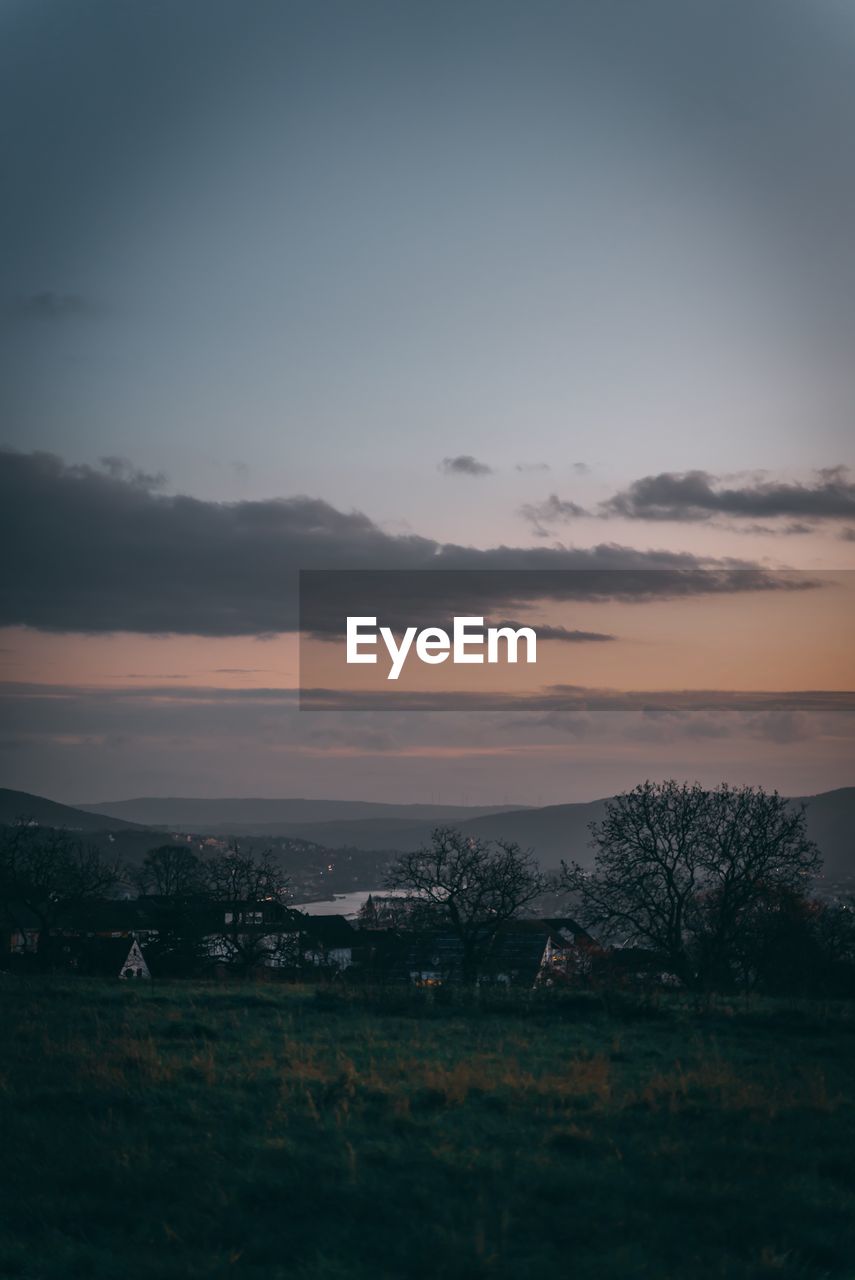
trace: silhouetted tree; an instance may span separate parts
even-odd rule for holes
[[[850,995],[855,993],[855,914],[848,903],[831,903],[784,892],[758,909],[754,928],[747,937],[743,955],[745,983],[772,995]]]
[[[458,939],[461,949],[463,979],[469,982],[476,981],[503,927],[543,890],[544,881],[530,853],[523,852],[516,843],[499,841],[491,842],[471,837],[451,828],[436,828],[432,834],[430,844],[415,852],[399,855],[386,877],[388,888],[409,890],[416,907],[427,907],[433,921],[449,929]]]
[[[139,894],[155,896],[172,901],[197,895],[204,890],[204,874],[202,862],[190,847],[179,845],[163,845],[148,852],[134,878]]]
[[[50,964],[56,933],[73,923],[76,911],[82,906],[107,895],[119,878],[116,863],[107,862],[95,845],[81,841],[64,830],[45,828],[21,822],[15,826],[3,828],[0,838],[0,911],[11,927],[22,929],[22,909],[35,917],[38,923],[38,957],[41,968]]]
[[[759,908],[782,894],[803,896],[810,879],[820,869],[820,853],[806,835],[804,810],[761,788],[720,786],[713,790],[672,781],[659,784],[647,782],[607,803],[605,819],[590,826],[596,861],[591,872],[574,863],[562,865],[562,885],[576,897],[578,915],[605,940],[649,948],[687,985],[694,988],[729,985],[737,975],[741,958],[756,928]]]
[[[265,850],[259,853],[243,849],[237,841],[231,841],[227,851],[211,858],[205,865],[204,884],[209,897],[217,901],[270,902],[284,902],[287,897],[287,882],[271,850]]]
[[[174,844],[161,846],[148,852],[135,877],[135,882],[140,895],[154,898],[158,933],[157,940],[149,945],[159,973],[180,976],[191,974],[203,963],[206,953],[204,937],[206,923],[204,905],[206,889],[204,865],[190,847]]]
[[[208,933],[220,961],[246,972],[260,965],[297,959],[295,951],[300,918],[298,913],[286,910],[288,884],[270,849],[258,854],[242,849],[237,842],[232,842],[228,850],[207,862],[205,870],[206,898],[211,905],[212,927]]]

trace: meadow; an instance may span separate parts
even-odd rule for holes
[[[721,1001],[700,1010],[676,998],[654,1003],[545,992],[482,996],[257,984],[139,984],[0,977],[0,1132],[0,1275],[35,1280],[190,1280],[232,1276],[237,1280],[454,1280],[571,1277],[575,1280],[687,1280],[855,1276],[855,1009],[848,1005]]]

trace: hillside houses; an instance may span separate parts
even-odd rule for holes
[[[585,972],[585,960],[593,944],[588,934],[575,921],[568,919],[520,919],[510,922],[501,932],[482,966],[479,983],[486,984],[534,986],[568,980]],[[406,952],[404,967],[406,978],[417,985],[434,986],[461,982],[463,970],[463,951],[459,938],[447,931],[436,931],[413,940]]]
[[[220,969],[268,969],[342,972],[353,964],[355,930],[342,915],[308,916],[274,901],[213,903],[208,901],[173,903],[151,896],[128,900],[105,900],[82,904],[60,930],[50,938],[50,966],[93,975],[126,969],[131,951],[130,977],[179,976]],[[40,953],[39,920],[25,908],[10,906],[0,926],[0,967],[32,967]]]
[[[66,947],[68,966],[84,976],[102,977],[124,981],[151,980],[151,974],[144,951],[136,937],[86,939],[68,943]]]
[[[427,986],[453,985],[462,981],[463,963],[461,944],[454,934],[443,928],[421,930],[358,928],[342,915],[307,915],[277,902],[168,902],[149,896],[130,900],[106,900],[85,904],[51,942],[50,965],[83,975],[128,979],[264,972],[271,976],[338,977]],[[598,948],[585,930],[570,918],[514,919],[500,932],[480,968],[479,983],[528,986],[585,982]],[[34,919],[27,925],[0,931],[0,967],[26,967],[36,964],[40,938]]]

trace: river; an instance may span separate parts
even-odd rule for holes
[[[298,909],[310,915],[340,914],[348,918],[354,918],[370,895],[388,897],[398,895],[407,892],[403,890],[390,890],[381,888],[334,895],[334,900],[316,901],[304,904],[292,904]]]

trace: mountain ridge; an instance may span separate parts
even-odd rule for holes
[[[308,799],[301,797],[272,798],[266,797],[223,797],[214,799],[176,796],[138,797],[125,800],[78,804],[79,810],[152,826],[199,829],[233,829],[233,823],[247,824],[259,828],[266,823],[353,821],[372,818],[407,821],[435,820],[464,820],[507,810],[517,811],[522,806],[514,805],[477,806],[430,804],[402,804],[355,800]]]
[[[63,828],[72,831],[130,831],[143,829],[140,824],[105,815],[97,815],[74,806],[69,806],[29,792],[0,787],[0,825],[9,825],[19,822],[35,821],[38,825]]]
[[[596,800],[527,808],[464,806],[397,805],[363,801],[258,801],[249,799],[209,801],[210,805],[240,804],[257,817],[259,804],[303,806],[310,819],[284,821],[273,816],[265,820],[234,819],[219,823],[201,821],[191,826],[196,835],[224,835],[303,839],[327,848],[398,852],[419,847],[437,825],[453,825],[476,838],[511,840],[531,849],[544,868],[556,868],[562,859],[591,864],[589,823],[603,819],[607,798]],[[855,787],[843,787],[809,796],[793,797],[791,803],[806,805],[808,833],[823,853],[825,879],[833,880],[855,875],[855,851],[852,833],[855,829]],[[29,793],[0,788],[0,824],[31,818],[44,825],[64,826],[71,830],[133,832],[139,837],[151,830],[153,842],[161,840],[164,831],[181,831],[181,823],[133,823],[110,813],[64,805]],[[316,814],[331,810],[354,815],[318,821]],[[110,802],[109,808],[138,803],[134,801]],[[191,798],[177,798],[184,804]]]

